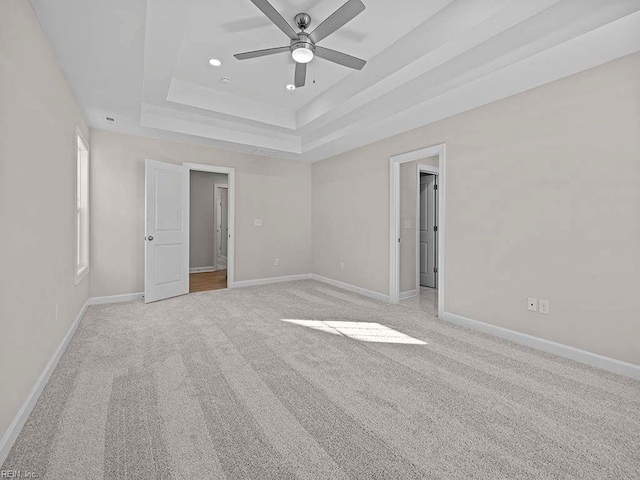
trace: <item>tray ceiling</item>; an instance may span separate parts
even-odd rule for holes
[[[294,63],[288,53],[244,61],[235,60],[233,53],[288,45],[288,38],[248,0],[121,0],[82,2],[75,0],[31,0],[36,12],[91,126],[123,132],[218,145],[226,148],[312,162],[414,128],[555,80],[640,50],[640,0],[429,0],[364,0],[366,11],[324,41],[322,45],[368,60],[362,71],[354,71],[316,57],[309,65],[306,87],[290,91],[284,87],[293,81]],[[275,0],[271,2],[291,24],[296,13],[305,12],[312,16],[311,29],[338,8],[344,0]],[[218,68],[208,64],[211,57],[223,62]],[[107,115],[116,118],[116,125],[106,122]]]

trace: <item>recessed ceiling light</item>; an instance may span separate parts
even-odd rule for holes
[[[291,84],[287,84],[289,85],[286,85],[286,89],[291,91],[296,89],[295,85]]]
[[[229,84],[231,81],[231,79],[227,77],[223,77],[221,80],[221,82],[225,84]]]
[[[209,60],[210,65],[217,67],[221,65],[221,61],[217,59],[213,58]]]

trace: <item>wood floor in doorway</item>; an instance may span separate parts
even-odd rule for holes
[[[227,269],[210,272],[191,273],[189,276],[189,293],[221,289],[227,288]]]

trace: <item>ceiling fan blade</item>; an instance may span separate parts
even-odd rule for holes
[[[292,40],[298,40],[298,36],[291,26],[271,4],[266,0],[251,0],[252,3],[258,8],[277,26]]]
[[[330,49],[318,46],[315,46],[315,53],[317,56],[329,61],[357,70],[361,70],[366,65],[366,61],[350,55]]]
[[[307,63],[296,63],[294,84],[297,89],[305,85],[306,77]]]
[[[327,37],[346,24],[366,9],[361,0],[349,0],[324,21],[310,34],[309,38],[315,43],[317,43]]]
[[[283,46],[285,47],[280,47],[265,49],[254,51],[246,52],[233,55],[239,60],[243,60],[261,57],[290,51],[290,46]]]

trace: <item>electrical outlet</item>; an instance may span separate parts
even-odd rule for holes
[[[340,266],[341,270],[344,270],[345,268],[345,264],[344,262],[340,262]]]
[[[262,219],[254,219],[254,226],[258,227],[262,227],[263,226],[263,222]]]
[[[412,221],[410,220],[406,220],[404,223],[404,228],[407,229],[411,229],[412,227]]]
[[[538,311],[538,299],[532,297],[528,297],[528,310],[531,311],[535,312]]]
[[[277,258],[275,260],[275,265],[278,266],[280,265],[280,260],[281,259]]]
[[[55,307],[55,320],[58,321],[59,317],[59,304],[56,304]]]
[[[540,299],[539,304],[539,313],[547,315],[549,314],[549,300],[544,299]]]

